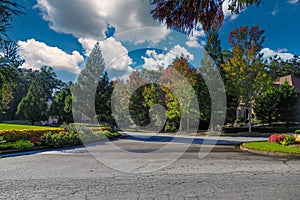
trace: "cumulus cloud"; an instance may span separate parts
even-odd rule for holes
[[[19,51],[20,56],[25,59],[25,63],[21,66],[24,68],[40,69],[40,67],[45,66],[53,67],[57,71],[64,70],[68,71],[72,73],[80,73],[80,67],[79,69],[80,64],[85,60],[78,51],[73,51],[72,54],[68,54],[62,50],[56,47],[52,47],[42,42],[37,41],[34,39],[30,39],[26,41],[19,41],[18,44],[20,46]]]
[[[187,41],[186,44],[188,47],[195,48],[203,47],[205,45],[205,41],[204,40],[200,40],[199,42],[199,38],[202,38],[206,36],[205,32],[201,29],[202,30],[197,30],[193,32],[193,34],[189,36]]]
[[[222,5],[222,9],[224,14],[224,18],[226,19],[228,18],[229,20],[233,20],[237,18],[239,16],[235,14],[232,14],[230,10],[228,10],[229,2],[229,0],[225,0]]]
[[[109,24],[115,28],[117,33],[119,33],[133,29],[148,27],[160,27],[162,26],[155,22],[150,14],[150,12],[153,8],[149,1],[133,0],[119,1],[121,0],[71,0],[37,0],[36,8],[38,8],[42,13],[43,19],[50,23],[49,24],[50,28],[57,32],[71,34],[77,38],[84,38],[103,39],[105,36],[105,32],[107,28],[107,24]],[[144,35],[139,35],[139,43],[142,38],[154,41],[160,40],[166,37],[169,32],[165,29],[164,30],[155,34],[151,33],[147,34],[145,31]],[[126,39],[134,39],[133,35],[127,35],[131,37]]]
[[[128,55],[128,50],[118,41],[115,38],[111,37],[103,41],[100,41],[99,43],[105,63],[109,76],[112,78],[116,77],[120,77],[125,74],[134,70],[129,66],[133,63],[131,58]]]
[[[269,48],[265,48],[261,50],[261,53],[265,54],[263,56],[264,59],[267,59],[276,55],[280,57],[284,60],[286,60],[291,59],[294,55],[291,53],[287,52],[287,49],[280,49],[276,51],[272,50]]]
[[[188,57],[190,60],[194,60],[194,55],[189,52],[188,51],[188,50],[183,47],[179,45],[175,45],[171,50],[166,53],[159,54],[154,50],[150,50],[146,51],[146,56],[141,57],[144,61],[145,62],[143,66],[144,69],[152,70],[156,70],[158,66],[162,66],[166,67],[171,64],[176,57],[180,57],[181,55],[188,56]]]
[[[82,46],[82,48],[86,51],[84,52],[86,56],[90,56],[88,55],[92,52],[91,51],[96,43],[97,43],[97,40],[96,40],[92,38],[79,38],[78,41]]]
[[[299,0],[288,0],[287,2],[290,4],[294,4],[298,3]]]

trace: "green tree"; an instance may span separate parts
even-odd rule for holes
[[[286,122],[286,126],[288,126],[291,121],[295,120],[296,113],[298,109],[296,108],[298,100],[299,100],[299,94],[295,91],[295,87],[294,86],[290,86],[288,82],[286,81],[279,87],[278,92],[279,93],[278,96],[279,101],[278,104],[278,114],[279,112],[278,120]]]
[[[299,94],[295,90],[295,86],[290,86],[286,80],[283,84],[278,87],[274,86],[258,95],[255,101],[254,108],[255,114],[256,112],[256,117],[264,122],[268,122],[270,126],[274,122],[286,122],[287,127],[291,121],[295,121],[296,117],[298,109],[297,109],[299,98]]]
[[[48,119],[47,118],[47,110],[48,106],[47,101],[47,95],[43,87],[42,79],[38,76],[37,76],[31,84],[30,86],[27,94],[22,100],[18,106],[17,113],[21,118],[28,120],[34,125],[35,122]]]
[[[19,46],[15,43],[9,40],[6,40],[0,39],[0,88],[5,84],[9,84],[10,86],[14,85],[17,72],[17,67],[21,66],[23,64],[24,60],[20,59],[20,58],[17,51],[18,51]]]
[[[96,115],[96,111],[95,107],[96,103],[96,97],[97,93],[96,92],[100,78],[103,74],[105,68],[105,64],[100,47],[99,43],[96,43],[93,49],[86,62],[86,65],[79,75],[77,81],[74,85],[73,102],[73,109],[76,108],[75,113],[80,119],[73,119],[81,121],[81,115],[85,115],[93,122]]]
[[[15,71],[16,76],[15,77],[15,83],[13,86],[13,99],[10,105],[10,109],[9,109],[4,117],[9,120],[14,120],[19,118],[14,114],[16,114],[17,108],[22,99],[25,97],[31,84],[35,78],[35,77],[40,76],[38,77],[42,80],[42,84],[44,89],[47,94],[47,99],[52,99],[53,94],[62,86],[62,81],[58,79],[55,73],[51,67],[43,67],[39,70],[40,71],[36,70],[21,68],[17,68]]]
[[[188,62],[188,58],[182,56],[175,59],[172,64],[166,70],[164,75],[161,80],[163,84],[167,86],[162,88],[165,93],[166,93],[167,119],[175,121],[175,122],[180,118],[180,131],[184,129],[190,132],[190,124],[194,122],[193,116],[197,115],[199,116],[200,114],[196,108],[194,103],[193,94],[196,91],[198,75],[196,69],[191,67]],[[180,74],[185,77],[184,79],[177,75]],[[175,93],[172,93],[172,88]],[[191,92],[191,89],[196,90]],[[175,73],[173,72],[178,71]],[[192,88],[189,87],[192,86]]]
[[[53,116],[55,116],[59,118],[59,123],[63,123],[64,122],[69,123],[73,122],[73,118],[72,111],[73,110],[69,109],[70,101],[69,103],[70,99],[68,99],[72,96],[71,91],[71,87],[72,83],[68,83],[70,84],[66,84],[61,90],[56,93],[53,103],[51,105],[49,114]]]
[[[274,121],[278,118],[278,109],[280,105],[279,104],[279,95],[278,88],[277,88],[273,86],[274,87],[272,87],[264,92],[260,93],[256,98],[254,104],[254,111],[257,119],[261,120],[264,123],[268,123],[270,127]]]
[[[5,112],[9,109],[9,105],[13,98],[12,91],[11,87],[10,86],[6,84],[7,85],[3,85],[0,89],[0,122],[2,122],[2,115],[6,113]]]
[[[8,120],[13,120],[17,119],[16,114],[18,105],[21,101],[26,95],[31,84],[34,78],[34,74],[32,70],[31,69],[19,68],[16,71],[16,75],[15,84],[13,88],[13,98],[10,104],[10,108],[6,113],[4,117]]]
[[[278,78],[288,75],[300,76],[300,60],[299,56],[292,56],[294,57],[287,60],[284,60],[280,57],[276,55],[270,58],[269,68],[269,72],[272,76],[275,82]]]
[[[149,0],[155,7],[151,12],[154,19],[162,23],[166,24],[168,28],[175,29],[189,33],[196,28],[199,23],[200,23],[205,31],[209,31],[213,28],[221,27],[223,22],[224,18],[222,7],[224,0]],[[230,0],[230,3],[228,9],[237,14],[243,9],[253,4],[259,4],[262,0]]]
[[[55,91],[59,89],[63,84],[62,81],[57,78],[57,76],[52,67],[44,66],[42,67],[41,67],[39,71],[35,71],[34,73],[38,75],[42,80],[44,89],[47,94],[47,98],[50,99],[51,99]]]
[[[262,58],[264,56],[260,52],[265,38],[263,35],[264,31],[259,29],[258,25],[249,28],[248,26],[238,28],[232,31],[229,36],[229,41],[232,48],[232,56],[228,58],[223,66],[226,73],[226,78],[230,79],[231,86],[229,87],[235,88],[235,92],[240,96],[242,101],[250,108],[249,117],[249,132],[251,132],[252,122],[252,113],[253,103],[257,95],[272,83],[270,76],[266,73],[265,65]]]
[[[134,71],[130,74],[128,83],[125,84],[125,90],[122,96],[127,94],[127,97],[130,97],[129,106],[128,104],[129,108],[130,119],[132,119],[135,125],[142,126],[142,127],[146,126],[150,123],[149,112],[149,108],[143,104],[144,100],[143,93],[145,87],[146,81],[145,76],[140,71],[136,70],[137,71]],[[138,86],[141,85],[141,87],[137,88],[136,87]]]
[[[106,71],[100,78],[99,82],[97,86],[95,102],[95,106],[97,118],[99,122],[99,123],[106,122],[112,123],[112,118],[111,101],[111,97],[113,90],[113,84],[110,80]]]
[[[154,122],[153,125],[156,126],[156,130],[160,132],[159,128],[163,126],[165,122],[165,119],[163,115],[165,113],[156,112],[158,111],[154,110],[153,109],[156,104],[163,106],[164,109],[166,109],[165,94],[162,90],[160,85],[158,85],[153,83],[146,87],[145,87],[142,94],[143,94],[144,100],[143,105],[146,107],[150,108],[149,112],[152,113],[151,119],[152,118]]]

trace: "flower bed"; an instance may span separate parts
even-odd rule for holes
[[[81,127],[79,128],[71,125],[63,128],[49,128],[35,129],[13,130],[14,129],[6,130],[0,130],[0,150],[20,149],[18,150],[31,149],[37,147],[43,146],[53,148],[63,147],[67,147],[90,143],[95,142],[102,140],[114,138],[121,136],[118,132],[112,132],[112,128],[107,126],[99,127]]]
[[[268,153],[269,154],[268,152],[272,152],[290,154],[296,154],[296,155],[300,154],[300,150],[299,146],[300,142],[300,135],[298,134],[292,134],[294,135],[288,134],[272,134],[268,139],[268,141],[259,142],[255,142],[243,143],[241,147],[261,151],[262,154]]]
[[[271,143],[267,141],[261,141],[259,142],[255,142],[243,143],[242,146],[247,148],[261,151],[270,152],[284,153],[291,154],[300,154],[300,148],[295,145],[292,145],[286,146],[276,143]]]
[[[3,139],[9,142],[14,142],[20,140],[29,140],[33,137],[40,137],[44,134],[48,132],[54,133],[58,133],[65,130],[62,128],[49,128],[47,129],[37,129],[33,130],[29,129],[21,130],[0,130],[0,137],[3,137]]]

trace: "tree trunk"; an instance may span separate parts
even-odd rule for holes
[[[183,119],[181,117],[180,119],[180,132],[182,132],[182,123]]]
[[[190,121],[188,116],[187,121],[187,131],[190,132],[190,122],[189,124]]]
[[[250,100],[250,105],[249,118],[249,131],[251,134],[252,130],[252,100]]]
[[[31,121],[32,126],[34,126],[34,122],[36,121]]]

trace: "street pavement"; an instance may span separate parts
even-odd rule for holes
[[[242,152],[235,146],[244,141],[255,141],[265,139],[261,138],[204,137],[195,139],[190,145],[191,138],[187,136],[172,137],[165,135],[154,135],[150,138],[147,134],[137,133],[132,133],[128,136],[111,142],[107,141],[88,146],[42,152],[29,155],[22,155],[0,159],[0,199],[296,199],[300,198],[300,160],[288,158],[271,157]]]

